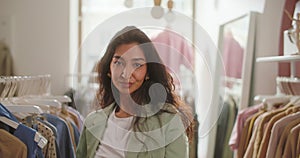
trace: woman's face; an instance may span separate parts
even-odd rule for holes
[[[140,88],[143,83],[147,73],[147,70],[146,59],[142,50],[138,45],[138,43],[131,43],[129,44],[122,44],[116,48],[114,55],[110,64],[111,78],[114,85],[119,91],[120,93],[125,94],[130,94],[134,92],[138,89]]]

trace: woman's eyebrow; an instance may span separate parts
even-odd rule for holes
[[[134,58],[131,60],[136,61],[141,61],[139,60],[144,61],[146,60],[143,58]]]
[[[134,61],[147,61],[145,59],[141,57],[142,58],[134,58],[130,60]],[[120,56],[116,55],[112,57],[118,60],[120,59],[123,60],[125,59]]]
[[[118,59],[124,59],[120,56],[116,56],[118,55],[112,57]]]

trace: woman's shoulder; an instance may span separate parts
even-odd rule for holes
[[[108,106],[104,108],[98,109],[91,112],[87,115],[84,122],[87,123],[93,122],[94,120],[98,120],[107,119],[109,115],[112,111],[114,107],[114,103],[113,103]]]
[[[175,106],[175,105],[169,103],[165,103],[162,107],[159,114],[162,115],[173,116],[177,114],[178,112],[178,110]]]
[[[154,121],[158,119],[162,124],[166,124],[167,123],[171,120],[175,118],[174,117],[178,116],[178,111],[175,106],[169,103],[166,103],[161,107],[160,111],[159,111],[153,115],[147,118],[148,119],[151,121]]]
[[[142,121],[146,121],[145,122],[149,128],[149,130],[158,129],[163,129],[163,131],[167,131],[171,130],[180,132],[183,131],[184,127],[182,121],[181,122],[181,117],[178,110],[177,109],[174,105],[167,103],[165,103],[162,107],[160,111],[153,115],[149,117],[146,118],[148,119],[142,119]]]

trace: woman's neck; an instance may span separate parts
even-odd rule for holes
[[[125,118],[133,116],[132,115],[128,113],[121,108],[119,108],[119,110],[115,112],[116,117],[121,118]]]
[[[120,107],[118,111],[115,112],[115,115],[120,118],[123,118],[132,116],[133,115],[129,113],[126,111],[130,111],[131,104],[130,103],[132,99],[130,95],[121,95],[120,98],[119,107]]]

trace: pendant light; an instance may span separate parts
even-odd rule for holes
[[[133,7],[133,0],[125,0],[124,3],[125,7],[129,8]]]
[[[168,11],[164,17],[165,19],[168,23],[172,23],[175,19],[175,15],[173,11],[172,13],[173,4],[174,6],[173,0],[168,0],[167,7],[168,7]]]
[[[151,14],[153,18],[158,19],[160,19],[164,14],[164,10],[161,6],[161,0],[154,0],[154,6],[151,10]]]

